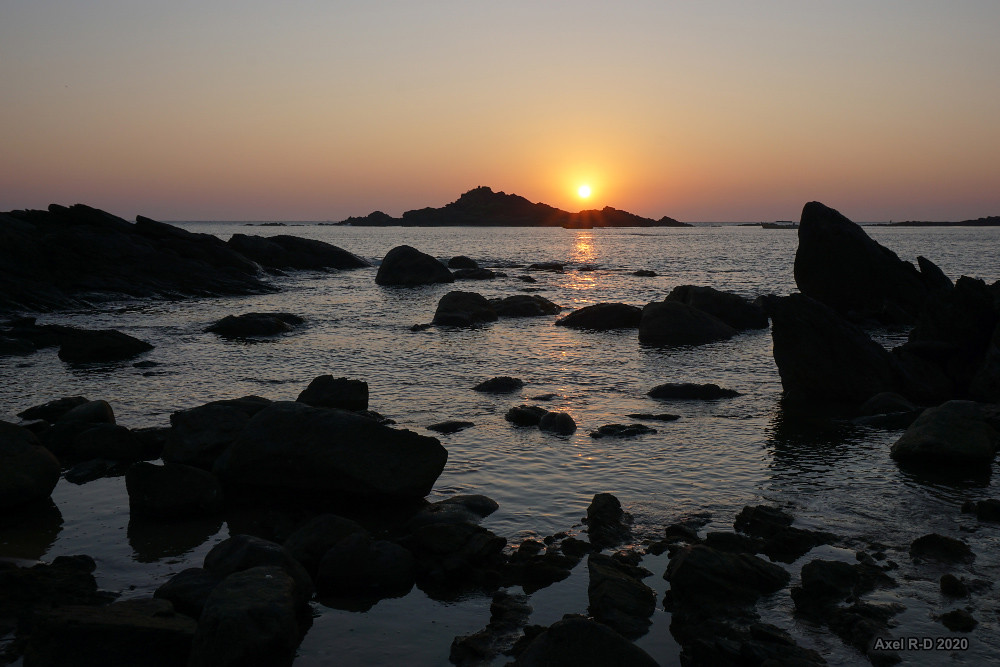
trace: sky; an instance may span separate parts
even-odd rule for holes
[[[1000,3],[993,0],[686,1],[436,0],[375,1],[137,0],[0,0],[0,211],[83,202],[132,220],[137,214],[163,220],[337,220],[378,210],[397,216],[406,210],[445,204],[480,184],[573,211],[611,206],[656,219],[665,215],[684,221],[796,220],[805,202],[819,200],[857,221],[960,220],[1000,214]],[[576,194],[583,183],[593,190],[586,200]]]

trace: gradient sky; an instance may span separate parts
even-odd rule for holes
[[[442,205],[480,184],[571,210],[609,205],[652,217],[667,215],[684,221],[796,220],[805,201],[820,200],[858,221],[917,219],[958,220],[1000,213],[1000,2],[993,0],[670,2],[412,0],[389,2],[305,1],[0,0],[0,210],[84,202],[130,219],[139,214],[166,220],[337,220],[379,209],[397,216],[407,209]],[[575,195],[581,182],[594,188],[587,202]]]

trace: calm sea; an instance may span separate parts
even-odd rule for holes
[[[906,551],[912,539],[932,531],[965,537],[979,557],[974,566],[957,568],[968,578],[1000,580],[1000,530],[959,514],[963,500],[999,496],[995,478],[956,482],[916,478],[896,468],[887,449],[899,434],[841,424],[795,425],[779,409],[780,386],[767,330],[745,333],[727,341],[694,348],[657,349],[640,346],[635,331],[588,333],[553,326],[554,317],[505,319],[477,329],[434,328],[411,333],[410,325],[430,322],[438,299],[452,289],[476,291],[487,297],[514,295],[528,288],[570,310],[598,302],[620,301],[640,305],[663,298],[677,284],[707,285],[748,296],[795,291],[792,266],[797,240],[795,232],[736,226],[699,226],[685,229],[609,230],[333,227],[310,224],[269,227],[224,223],[182,223],[182,227],[227,238],[233,233],[290,234],[327,241],[377,263],[390,248],[405,243],[445,260],[461,253],[507,273],[509,278],[413,288],[387,288],[374,285],[375,268],[344,272],[306,272],[273,279],[280,293],[254,296],[104,304],[94,311],[39,315],[39,322],[121,330],[155,344],[153,369],[122,365],[83,369],[64,365],[50,349],[25,358],[0,358],[0,419],[57,397],[79,394],[111,402],[120,423],[134,427],[167,425],[170,412],[215,400],[253,394],[292,401],[311,379],[322,374],[363,379],[370,385],[370,406],[406,428],[427,434],[426,426],[449,419],[471,420],[476,426],[441,438],[450,458],[430,500],[460,493],[484,493],[499,502],[501,508],[483,524],[515,545],[527,537],[581,530],[580,520],[595,492],[613,492],[633,514],[639,536],[658,537],[666,523],[701,513],[711,514],[709,529],[728,529],[743,504],[773,503],[791,510],[800,526],[828,530],[845,537],[855,551],[878,541],[898,564],[899,588],[867,598],[903,602],[896,636],[948,634],[932,616],[948,610],[936,587],[941,571],[911,564]],[[84,552],[97,558],[99,585],[129,597],[147,595],[175,572],[200,564],[207,550],[230,534],[225,521],[174,530],[131,527],[122,476],[76,486],[61,480],[53,495],[60,512],[46,526],[0,530],[0,556],[47,559]],[[317,616],[295,664],[446,664],[452,637],[481,629],[489,620],[488,598],[437,603],[416,589],[404,598],[382,601],[366,613],[316,607]],[[950,275],[1000,279],[1000,228],[867,228],[870,235],[908,261],[926,255]],[[304,330],[265,342],[231,342],[202,331],[225,314],[286,310],[309,320]],[[787,589],[763,606],[762,615],[826,655],[832,664],[855,664],[862,659],[830,634],[791,620]],[[567,613],[586,613],[586,563],[571,578],[531,595],[532,623],[549,624]],[[507,408],[552,393],[547,409],[570,412],[580,429],[567,438],[510,426],[503,418]],[[1000,657],[996,606],[971,601],[978,622],[969,653],[920,657],[923,665],[945,660],[976,665]],[[645,395],[657,383],[714,382],[744,395],[719,402],[660,402]],[[587,432],[637,412],[672,412],[682,417],[636,439],[594,439]],[[660,609],[648,634],[637,642],[663,664],[676,664],[678,649],[668,633],[669,615]],[[497,375],[519,376],[527,384],[519,394],[497,397],[472,391],[473,384]],[[527,263],[565,262],[564,274],[532,272],[538,283],[518,281]],[[802,563],[817,557],[853,560],[854,551],[822,546],[791,567],[794,579]],[[645,581],[662,596],[666,555],[643,561],[656,575]],[[876,336],[889,346],[905,339],[905,332],[877,331]],[[657,277],[635,277],[637,269],[654,270]]]

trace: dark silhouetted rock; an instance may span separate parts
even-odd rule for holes
[[[918,538],[911,543],[909,552],[911,557],[915,559],[930,560],[945,562],[971,563],[975,560],[975,556],[968,545],[960,540],[935,533],[931,533]]]
[[[738,331],[767,328],[768,318],[761,307],[750,302],[736,294],[720,291],[710,287],[702,287],[690,285],[683,285],[673,288],[666,298],[666,301],[679,301],[714,316]]]
[[[113,330],[99,330],[93,331],[79,329],[63,336],[58,356],[64,361],[74,363],[105,362],[118,361],[131,358],[149,350],[153,349],[153,345],[123,333]]]
[[[140,439],[127,428],[116,424],[97,424],[80,432],[74,439],[70,449],[61,453],[64,457],[78,460],[99,458],[124,461],[136,461],[156,457],[147,452]]]
[[[956,632],[970,632],[979,624],[970,613],[963,609],[957,609],[941,615],[940,619],[943,625],[951,631]]]
[[[498,320],[497,314],[486,298],[476,292],[450,291],[439,300],[432,322],[437,325],[458,326],[471,326],[482,323]]]
[[[412,286],[437,283],[448,283],[454,281],[454,277],[445,265],[435,258],[406,245],[395,247],[387,253],[378,269],[375,281],[377,285],[389,285]]]
[[[188,568],[180,572],[154,591],[154,598],[162,599],[170,601],[178,612],[195,619],[199,618],[206,602],[212,591],[221,581],[220,577],[201,568]]]
[[[369,388],[367,382],[360,380],[355,380],[344,378],[335,378],[331,375],[321,375],[311,381],[307,388],[300,393],[295,401],[316,407],[337,408],[353,411],[362,411],[368,409],[369,395]]]
[[[549,411],[539,406],[518,405],[509,409],[505,415],[505,419],[517,426],[537,426],[542,418]]]
[[[638,327],[642,316],[642,309],[636,306],[622,303],[599,303],[581,308],[556,321],[556,325],[579,329],[583,329],[599,331]]]
[[[969,596],[969,589],[965,582],[961,580],[953,574],[947,573],[941,576],[940,582],[940,589],[943,594],[949,597],[962,598]]]
[[[322,241],[286,235],[279,235],[267,237],[241,234],[234,234],[227,243],[233,249],[248,258],[269,269],[291,269],[318,270],[330,268],[337,269],[349,269],[362,268],[371,266],[368,262],[343,249]]]
[[[206,555],[204,561],[204,569],[224,580],[231,574],[260,566],[274,567],[283,570],[294,580],[296,588],[295,595],[304,602],[312,597],[313,589],[312,578],[304,567],[282,545],[249,535],[236,534],[215,545]]]
[[[57,399],[47,402],[47,403],[29,408],[16,415],[22,419],[27,421],[39,419],[52,423],[74,408],[90,402],[89,399],[82,396],[72,396]]]
[[[607,493],[598,493],[594,497],[587,509],[586,522],[588,526],[588,533],[591,544],[598,548],[614,547],[632,538],[632,534],[629,525],[633,518],[622,509],[621,503],[614,495]]]
[[[606,424],[589,433],[590,437],[597,439],[607,437],[633,437],[646,434],[657,433],[656,429],[651,428],[641,424]]]
[[[969,394],[971,398],[985,402],[1000,402],[1000,323],[994,330],[985,352],[981,363],[970,381]]]
[[[269,405],[272,401],[256,396],[248,396],[243,398],[218,401],[173,413],[170,417],[171,427],[162,455],[165,462],[185,464],[210,469],[218,457],[240,434],[252,416]]]
[[[530,616],[532,609],[527,603],[527,596],[511,594],[505,591],[498,591],[493,597],[490,607],[490,620],[485,628],[471,635],[458,636],[453,640],[448,660],[459,667],[487,664],[501,653],[509,654],[512,648],[522,635],[521,630]]]
[[[557,262],[539,262],[528,265],[527,270],[532,271],[543,271],[556,273],[560,273],[564,272],[564,264]]]
[[[212,332],[226,338],[244,338],[274,336],[291,331],[296,327],[304,323],[305,319],[290,313],[247,313],[238,316],[228,315],[204,330],[208,332]]]
[[[482,586],[494,587],[498,585],[505,562],[503,551],[507,540],[480,526],[467,523],[432,523],[417,527],[402,541],[402,545],[411,551],[417,559],[417,581],[423,590],[433,597],[450,597],[467,586],[477,587]]]
[[[514,295],[503,298],[490,299],[490,304],[500,317],[532,317],[550,315],[554,315],[560,312],[562,307],[538,295]]]
[[[598,621],[607,625],[627,638],[634,639],[646,633],[651,623],[650,618],[655,608],[656,594],[636,576],[636,568],[625,565],[611,556],[600,554],[591,554],[588,558],[589,583],[588,588],[589,613]]]
[[[474,269],[458,269],[453,272],[453,276],[455,280],[490,280],[499,277],[503,275],[492,270],[483,268],[478,268]]]
[[[459,255],[460,256],[455,256],[450,259],[447,264],[447,268],[452,269],[478,269],[479,267],[478,263],[467,256]]]
[[[169,601],[153,599],[132,599],[101,607],[69,605],[54,609],[40,619],[30,636],[24,660],[25,665],[64,665],[69,667],[88,665],[147,665],[151,667],[172,667],[186,663],[197,624],[193,619],[177,614]]]
[[[514,662],[519,667],[545,667],[555,665],[572,665],[576,667],[600,667],[610,665],[626,665],[637,667],[654,667],[658,664],[649,654],[604,624],[581,617],[570,617],[554,623],[533,639]]]
[[[642,269],[634,271],[632,275],[639,277],[656,277],[657,275],[656,271]]]
[[[734,528],[739,531],[755,537],[767,538],[772,537],[791,525],[794,519],[791,515],[775,507],[760,505],[758,506],[745,506],[736,517],[734,521]]]
[[[667,383],[656,386],[646,394],[652,398],[667,400],[713,400],[740,396],[740,393],[730,389],[722,388],[718,385],[713,383],[702,384],[686,383]]]
[[[333,514],[323,514],[308,521],[288,536],[283,545],[288,552],[305,567],[310,574],[315,577],[323,556],[336,544],[352,534],[367,532],[361,525],[352,520]]]
[[[965,467],[969,466],[990,467],[1000,442],[1000,434],[987,422],[981,405],[970,401],[949,401],[941,405],[924,411],[891,447],[891,456],[899,462],[920,465]]]
[[[674,421],[680,418],[679,415],[668,413],[631,413],[626,416],[632,419],[638,419],[656,421],[663,421],[665,422]]]
[[[294,580],[279,567],[254,567],[226,577],[212,592],[205,603],[195,634],[191,656],[187,664],[191,667],[241,667],[245,665],[291,665],[298,645],[310,621],[305,601],[297,592]]]
[[[511,393],[519,390],[525,385],[522,380],[508,376],[498,376],[482,382],[472,388],[476,391],[490,393]]]
[[[129,499],[130,512],[134,515],[166,520],[175,520],[215,513],[221,509],[223,498],[221,486],[213,474],[202,469],[181,464],[167,464],[160,466],[142,461],[130,467],[125,476],[126,488]]]
[[[646,345],[670,346],[693,345],[700,345],[733,337],[737,330],[715,317],[679,301],[652,302],[643,308],[639,325],[639,342]]]
[[[383,540],[373,540],[368,534],[354,533],[340,541],[326,552],[320,564],[316,581],[317,590],[320,595],[355,595],[377,597],[399,596],[408,592],[414,583],[415,571],[415,559],[407,549],[395,543]]]
[[[562,412],[546,412],[539,420],[538,425],[540,430],[553,433],[560,435],[570,435],[576,431],[577,427],[575,421],[568,413]]]
[[[428,426],[427,428],[436,432],[444,434],[450,434],[455,433],[475,425],[473,422],[457,420],[450,420],[444,422],[436,423]]]
[[[922,280],[929,291],[939,290],[948,291],[954,288],[954,284],[939,267],[930,260],[922,256],[918,256],[917,261],[918,269]]]
[[[43,446],[35,435],[26,429],[0,420],[0,511],[49,498],[58,481],[60,474],[60,466],[56,457]]]
[[[107,402],[102,400],[97,400],[78,405],[61,416],[52,426],[41,433],[40,439],[43,445],[58,457],[76,458],[76,440],[83,433],[97,426],[107,426],[116,424],[113,410]]]
[[[453,524],[457,523],[476,524],[497,510],[500,506],[493,500],[484,495],[473,494],[471,495],[458,495],[428,505],[422,508],[407,521],[407,525],[411,530],[424,525],[443,523]]]
[[[996,499],[988,499],[977,502],[975,508],[975,512],[977,519],[981,521],[1000,522],[1000,500]]]
[[[845,320],[829,307],[802,294],[794,294],[784,297],[765,297],[762,302],[772,321],[773,355],[779,371],[787,402],[816,405],[843,404],[857,406],[878,393],[899,391],[903,385],[901,369],[893,356],[872,340],[859,328]]]
[[[759,597],[772,593],[786,586],[790,579],[789,573],[781,567],[749,554],[723,552],[701,544],[683,548],[671,559],[664,577],[671,583],[671,589],[674,600],[683,605],[720,604],[751,604]]]
[[[854,313],[861,317],[873,317],[891,324],[899,319],[898,313],[910,322],[914,321],[929,291],[915,267],[870,238],[863,229],[836,211],[817,202],[808,202],[803,209],[798,231],[799,243],[794,262],[795,281],[801,293],[827,305],[843,315]]]
[[[236,440],[217,460],[214,469],[224,483],[259,500],[282,498],[303,502],[413,502],[428,494],[447,461],[447,453],[437,439],[387,427],[365,416],[336,409],[314,408],[301,403],[275,402],[252,417]]]
[[[797,605],[801,607],[800,601],[808,600],[810,604],[829,604],[842,601],[851,596],[860,582],[860,576],[854,565],[839,561],[819,560],[813,560],[803,566],[801,573],[801,594],[794,596]]]
[[[36,347],[32,342],[27,340],[0,335],[0,357],[7,356],[26,356],[36,352]]]

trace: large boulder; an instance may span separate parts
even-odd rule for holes
[[[42,432],[40,438],[43,444],[54,454],[58,457],[75,457],[77,439],[85,432],[95,427],[112,426],[116,421],[112,407],[104,400],[95,400],[78,405],[65,413],[49,428]]]
[[[654,667],[658,664],[650,655],[627,639],[602,623],[582,617],[570,617],[556,622],[533,639],[514,662],[519,667],[545,667],[559,665],[579,667],[604,667],[608,665],[627,665],[637,667]]]
[[[373,540],[367,533],[353,533],[329,549],[323,557],[318,569],[316,584],[319,595],[351,595],[380,598],[403,595],[413,587],[415,572],[415,560],[413,554],[403,546],[384,540]]]
[[[984,411],[979,403],[956,400],[925,410],[891,447],[891,456],[899,462],[932,466],[978,466],[989,470],[1000,443],[1000,435],[988,422]]]
[[[17,414],[21,419],[29,421],[39,419],[50,423],[53,423],[72,409],[79,406],[90,402],[90,400],[82,396],[70,396],[52,400],[40,405],[31,407]]]
[[[366,381],[343,378],[335,378],[331,375],[321,375],[312,380],[305,390],[300,393],[295,401],[316,407],[336,408],[353,411],[362,411],[368,409],[369,389]]]
[[[361,525],[354,521],[334,514],[323,514],[311,519],[291,533],[284,542],[285,549],[315,578],[324,555],[336,544],[353,534],[366,534],[367,532]]]
[[[196,619],[200,617],[206,601],[216,586],[221,582],[222,578],[202,568],[187,568],[172,577],[166,582],[157,588],[153,595],[156,598],[170,601],[178,612]]]
[[[130,467],[125,476],[126,489],[128,494],[131,515],[167,520],[177,520],[214,513],[221,509],[223,498],[221,486],[213,474],[203,469],[181,464],[168,464],[161,466],[146,462],[139,462]]]
[[[581,308],[556,321],[556,325],[579,329],[601,331],[614,329],[635,328],[639,326],[643,310],[636,306],[622,303],[598,303]]]
[[[717,318],[737,330],[759,329],[768,327],[768,317],[760,306],[749,302],[737,294],[717,290],[711,287],[681,285],[673,289],[666,298],[667,301],[679,301],[711,315]]]
[[[655,610],[656,594],[652,589],[641,581],[642,575],[650,573],[606,554],[590,554],[587,564],[589,574],[588,597],[590,614],[598,621],[606,624],[628,638],[634,639],[646,633],[650,624],[650,617]]]
[[[409,245],[402,245],[391,249],[385,256],[378,270],[375,281],[379,285],[389,285],[412,286],[437,283],[447,283],[455,281],[453,275],[444,264],[435,258],[419,251]]]
[[[317,270],[330,268],[339,269],[352,269],[372,266],[368,262],[343,249],[322,241],[286,235],[279,235],[268,237],[240,234],[234,234],[227,243],[231,248],[250,259],[269,269],[298,269]]]
[[[588,525],[588,533],[591,544],[598,548],[613,547],[618,545],[632,537],[631,528],[632,516],[624,511],[620,502],[615,496],[609,493],[597,493],[588,507],[585,521]]]
[[[482,323],[498,320],[497,314],[488,300],[480,294],[474,292],[452,291],[444,295],[439,301],[433,319],[433,323],[438,325],[461,326],[471,326]]]
[[[252,417],[271,403],[268,399],[255,396],[247,396],[242,398],[217,401],[173,413],[170,417],[171,427],[162,455],[164,462],[185,464],[210,469],[218,457],[238,436]]]
[[[891,323],[900,320],[914,322],[928,293],[927,285],[915,267],[869,237],[862,228],[835,210],[817,202],[809,202],[804,206],[798,231],[799,243],[794,262],[794,277],[801,293],[826,304],[841,314],[867,318],[874,318]]]
[[[70,334],[64,335],[58,355],[63,361],[74,363],[105,362],[119,361],[134,357],[153,348],[151,344],[115,330],[88,330],[76,329]]]
[[[664,576],[671,584],[672,598],[681,605],[724,604],[752,604],[758,597],[775,592],[787,585],[790,579],[789,573],[781,567],[750,554],[725,552],[703,545],[694,545],[681,550],[671,559]]]
[[[299,562],[282,545],[249,535],[237,534],[215,545],[206,555],[204,561],[204,570],[222,579],[234,573],[261,566],[280,568],[292,578],[295,583],[295,592],[297,597],[304,601],[311,598],[314,590],[311,576]]]
[[[316,408],[295,402],[276,402],[254,415],[236,440],[217,461],[214,468],[224,483],[261,499],[278,496],[301,501],[402,502],[420,500],[429,493],[447,460],[447,452],[437,439],[384,426],[367,417],[341,410]]]
[[[60,466],[56,457],[43,447],[35,435],[26,429],[0,420],[0,512],[10,508],[48,498],[59,480]]]
[[[498,315],[502,317],[532,317],[558,314],[563,308],[542,296],[522,294],[524,295],[514,295],[503,298],[489,299],[491,305]]]
[[[678,301],[665,301],[647,304],[642,311],[639,326],[639,342],[646,345],[678,346],[683,345],[699,345],[730,338],[737,334],[737,330],[710,314]]]
[[[253,312],[240,315],[227,315],[204,331],[215,333],[225,338],[243,338],[267,336],[273,336],[291,331],[296,327],[304,323],[304,319],[299,316],[289,313],[263,313]]]
[[[793,294],[785,297],[766,296],[763,301],[772,323],[773,354],[787,399],[790,403],[836,404],[859,405],[880,392],[899,391],[902,384],[902,372],[893,356],[867,336],[861,329],[842,318],[831,308],[803,294]]]

